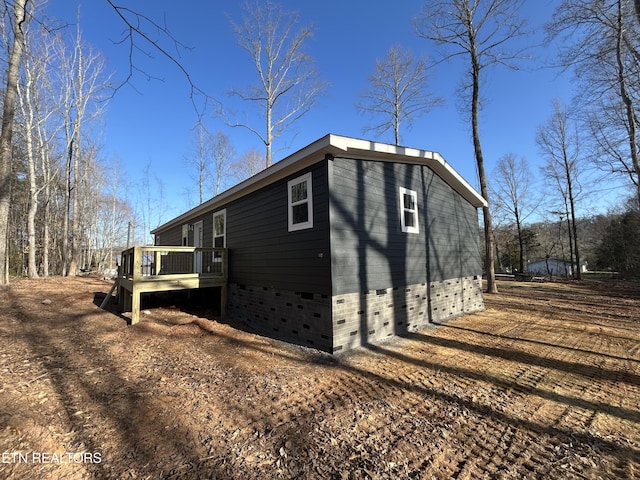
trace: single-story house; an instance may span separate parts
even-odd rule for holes
[[[266,335],[329,352],[339,352],[414,330],[429,323],[484,309],[481,285],[482,267],[479,246],[478,208],[487,203],[438,153],[329,134],[228,190],[153,230],[156,245],[183,245],[228,248],[228,315],[243,321]]]
[[[577,263],[571,261],[552,257],[530,261],[526,269],[530,273],[542,275],[561,276],[572,276]],[[581,263],[581,272],[587,272],[586,263]]]

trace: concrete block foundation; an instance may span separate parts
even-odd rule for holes
[[[308,292],[292,292],[263,287],[229,284],[228,301],[228,315],[243,321],[257,330],[271,337],[333,353],[345,352],[358,347],[417,330],[429,324],[484,309],[480,276],[471,276],[435,282],[330,296]]]

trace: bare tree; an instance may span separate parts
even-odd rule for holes
[[[312,36],[312,29],[306,26],[295,32],[299,14],[292,12],[284,12],[280,5],[271,1],[257,1],[244,3],[245,16],[242,25],[231,21],[239,46],[249,54],[258,77],[257,83],[243,90],[235,89],[229,93],[247,102],[254,102],[259,105],[264,123],[263,129],[249,123],[230,119],[227,113],[220,111],[230,126],[244,128],[255,134],[266,146],[266,167],[272,164],[272,146],[274,139],[278,138],[297,120],[311,109],[324,87],[313,65],[312,58],[303,52],[304,43]]]
[[[490,203],[479,130],[480,92],[481,76],[488,67],[499,65],[516,68],[515,61],[523,57],[522,51],[510,51],[507,47],[510,42],[526,33],[524,28],[525,22],[518,17],[518,13],[523,5],[525,0],[445,0],[437,2],[427,2],[420,17],[416,18],[414,22],[418,35],[432,41],[445,50],[445,59],[463,55],[468,62],[469,69],[468,76],[463,82],[464,91],[470,92],[470,117],[474,150],[478,171],[481,194]],[[487,292],[497,293],[497,285],[495,281],[494,242],[490,207],[483,207],[485,246],[485,264],[487,279]]]
[[[115,264],[114,252],[117,247],[122,247],[124,243],[117,244],[118,240],[122,241],[126,236],[127,226],[133,215],[130,205],[121,199],[120,189],[122,181],[119,174],[123,170],[121,163],[118,158],[114,158],[103,166],[98,176],[104,184],[104,193],[98,196],[98,206],[95,218],[95,228],[96,234],[93,240],[95,249],[98,253],[97,267],[99,272],[114,268]]]
[[[211,150],[213,161],[213,166],[215,173],[213,177],[214,183],[214,195],[218,195],[223,187],[226,174],[236,153],[234,148],[228,136],[221,131],[217,131],[215,135],[211,137]]]
[[[165,187],[162,179],[153,173],[151,163],[147,162],[142,172],[140,195],[136,200],[137,205],[136,210],[137,222],[138,226],[142,227],[144,236],[141,240],[143,245],[151,245],[153,241],[153,237],[148,233],[152,230],[160,225],[167,212],[168,207],[165,200],[164,191]]]
[[[490,190],[494,199],[496,214],[504,213],[511,224],[515,224],[519,249],[519,272],[525,272],[526,231],[523,224],[536,210],[539,204],[532,191],[532,176],[525,157],[518,158],[514,153],[508,153],[499,159],[498,163],[492,174],[493,184]]]
[[[49,276],[51,260],[51,233],[54,228],[51,221],[52,217],[52,205],[55,204],[56,184],[59,173],[55,163],[59,158],[59,144],[57,138],[61,130],[57,108],[53,91],[51,69],[47,60],[53,56],[51,49],[56,39],[55,36],[52,43],[46,37],[42,45],[45,51],[44,57],[46,65],[43,77],[38,79],[38,91],[41,96],[35,104],[36,116],[40,120],[36,125],[36,129],[39,163],[39,169],[41,177],[41,201],[42,205],[41,224],[42,272],[45,277]]]
[[[25,0],[15,0],[11,2],[6,2],[3,10],[4,18],[10,26],[6,32],[8,49],[6,80],[3,91],[0,95],[3,99],[2,114],[2,128],[0,134],[0,284],[8,284],[9,276],[8,247],[9,241],[11,205],[12,155],[15,146],[12,142],[15,118],[17,87],[23,59],[24,35],[24,27],[33,16],[33,1]],[[135,55],[140,54],[151,56],[151,52],[158,52],[181,71],[191,87],[191,98],[195,108],[195,95],[202,95],[207,100],[215,100],[196,86],[191,79],[189,73],[181,63],[179,53],[172,55],[172,51],[178,52],[188,49],[172,35],[166,23],[155,21],[150,17],[125,5],[120,5],[114,0],[105,0],[125,26],[126,30],[120,42],[129,46],[129,73],[116,90],[124,84],[129,84],[135,72],[141,73],[148,78],[153,77],[136,66]],[[45,187],[44,202],[45,207],[44,222],[44,250],[43,257],[48,257],[49,236],[51,215],[55,215],[60,209],[62,203],[49,186],[56,173],[52,166],[49,152],[43,150],[43,175],[50,180],[44,180]],[[67,130],[67,160],[71,161],[70,168],[75,167],[76,152],[83,147],[76,142],[75,127]],[[71,241],[73,254],[67,254],[68,261],[77,263],[79,223],[71,226],[67,223],[62,243],[67,242],[70,227],[73,234]],[[39,19],[39,23],[52,34],[57,27]],[[60,237],[52,237],[51,248],[60,250]],[[72,210],[74,201],[71,197],[62,210],[67,212]],[[43,259],[45,275],[50,261]],[[42,138],[48,142],[52,139],[42,131]],[[65,263],[64,271],[74,271]],[[74,178],[66,190],[73,189]],[[68,245],[65,244],[63,250],[68,252]]]
[[[111,159],[95,165],[86,175],[86,183],[91,184],[91,195],[82,195],[80,199],[83,226],[82,235],[81,264],[85,267],[102,273],[114,267],[114,249],[118,247],[124,247],[128,223],[133,217],[133,212],[128,203],[122,200],[122,179],[120,175],[122,167],[117,159]]]
[[[237,183],[249,178],[263,170],[265,162],[264,155],[255,149],[251,149],[239,157],[233,162],[230,165],[230,174],[232,179]]]
[[[564,0],[557,9],[552,22],[546,25],[550,40],[558,38],[562,40],[559,58],[560,63],[564,68],[573,67],[581,86],[579,98],[580,104],[585,105],[587,112],[587,127],[593,134],[595,149],[593,157],[598,165],[610,173],[621,174],[630,179],[636,191],[636,197],[640,205],[640,95],[640,23],[637,16],[639,3],[632,0]]]
[[[7,240],[11,199],[11,178],[12,152],[13,148],[12,139],[14,126],[17,90],[20,68],[22,61],[24,49],[24,31],[28,18],[27,5],[29,0],[15,0],[13,7],[13,17],[12,24],[13,42],[9,53],[8,66],[3,101],[2,124],[0,135],[0,285],[7,284],[9,279],[7,256]]]
[[[576,276],[577,280],[581,278],[580,265],[580,259],[576,218],[576,206],[577,198],[580,192],[579,176],[580,170],[580,138],[576,122],[572,119],[568,110],[556,99],[553,104],[553,112],[546,124],[538,129],[536,140],[540,150],[546,161],[542,171],[549,182],[556,187],[557,191],[561,196],[564,210],[558,213],[566,216],[569,228],[570,249],[571,263],[575,252]]]
[[[190,173],[190,179],[197,181],[199,199],[198,204],[202,204],[204,200],[204,189],[211,175],[211,150],[210,146],[211,140],[211,136],[206,127],[200,120],[194,128],[194,133],[192,143],[192,151],[184,157],[184,163],[187,167]]]
[[[84,143],[84,130],[89,122],[100,114],[105,105],[99,102],[101,92],[105,89],[106,81],[104,74],[104,61],[101,56],[83,43],[79,21],[72,49],[69,53],[63,43],[60,44],[63,50],[59,51],[62,94],[60,102],[64,124],[66,163],[65,174],[66,190],[65,194],[66,212],[63,224],[63,275],[74,276],[79,268],[81,252],[80,243],[82,234],[81,229],[79,202],[81,193],[80,188],[93,158],[91,150]]]
[[[24,79],[24,85],[18,84],[17,90],[20,110],[24,127],[22,131],[24,138],[27,161],[27,173],[29,188],[29,201],[27,217],[28,265],[27,270],[29,278],[35,278],[39,277],[36,262],[36,233],[35,220],[38,208],[38,200],[39,188],[36,170],[36,139],[37,123],[41,120],[36,117],[37,85],[36,78],[43,78],[43,63],[34,62],[30,54],[29,44],[27,40],[25,44]],[[28,27],[25,31],[25,39],[30,35]]]
[[[193,142],[193,148],[189,155],[185,157],[185,165],[194,172],[190,177],[198,183],[199,204],[203,203],[205,196],[209,194],[218,195],[225,182],[225,178],[233,157],[235,156],[235,150],[228,136],[219,130],[214,134],[210,133],[203,123],[199,121],[195,128]]]
[[[52,46],[57,39],[48,31],[41,28],[39,24],[28,26],[25,32],[25,48],[22,80],[18,86],[18,95],[20,111],[20,120],[19,137],[24,146],[26,158],[29,189],[29,202],[26,220],[28,241],[27,264],[27,273],[30,278],[37,278],[39,274],[36,254],[40,253],[42,272],[46,277],[49,273],[49,244],[50,226],[48,220],[48,210],[50,202],[51,188],[55,175],[51,170],[52,153],[56,145],[56,136],[60,129],[56,124],[56,107],[53,101],[51,81],[51,71],[55,62]],[[42,238],[38,243],[36,222],[41,202],[45,207],[45,221],[41,222]],[[38,244],[42,245],[41,252],[38,252]]]
[[[131,85],[135,73],[141,74],[148,79],[155,78],[149,72],[141,69],[135,60],[138,54],[154,59],[154,51],[180,71],[190,86],[190,98],[199,117],[203,111],[196,104],[196,95],[205,98],[204,108],[210,100],[217,104],[216,99],[207,94],[194,83],[189,72],[183,64],[180,57],[183,52],[191,49],[172,34],[165,17],[162,21],[158,21],[140,11],[119,3],[114,0],[106,0],[107,4],[111,7],[126,28],[118,42],[128,47],[129,68],[126,78],[115,87],[116,91],[126,84]]]
[[[410,51],[404,50],[399,46],[394,46],[389,49],[385,58],[376,60],[375,71],[368,77],[370,88],[361,94],[362,101],[355,105],[361,111],[380,118],[379,123],[365,128],[364,132],[373,131],[379,135],[383,135],[390,130],[394,133],[395,144],[400,145],[400,126],[406,124],[409,129],[413,121],[427,113],[435,107],[443,103],[442,99],[434,96],[427,90],[427,81],[429,77],[429,72],[426,58],[420,58],[416,59]]]

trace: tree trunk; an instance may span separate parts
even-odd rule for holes
[[[398,111],[398,101],[395,102],[394,124],[394,135],[395,145],[399,145],[399,140],[400,118],[400,114]]]
[[[81,211],[80,207],[81,181],[80,163],[81,147],[81,126],[83,119],[85,104],[85,67],[79,31],[79,29],[76,36],[76,66],[75,83],[77,86],[74,97],[76,115],[73,132],[73,138],[75,141],[75,148],[73,151],[73,181],[72,185],[73,193],[71,201],[72,214],[70,218],[71,224],[71,260],[68,275],[75,276],[81,266],[81,250],[80,246],[81,236]]]
[[[43,216],[42,251],[42,273],[44,277],[48,277],[50,273],[49,267],[50,267],[49,249],[50,245],[50,226],[51,196],[51,185],[52,181],[51,168],[51,161],[49,153],[49,147],[45,137],[43,124],[39,123],[37,128],[38,140],[38,147],[40,151],[40,160],[42,173],[43,189]]]
[[[519,248],[519,273],[525,273],[524,264],[524,242],[521,222],[516,209],[516,222],[518,238]]]
[[[71,138],[68,125],[65,127],[67,130],[67,143],[68,147],[66,163],[65,180],[66,185],[64,197],[64,207],[62,233],[62,275],[65,276],[69,275],[70,254],[69,243],[69,227],[72,187],[72,172],[73,138]],[[65,122],[70,122],[70,119],[66,119]]]
[[[28,278],[38,278],[38,271],[36,261],[36,251],[37,249],[35,220],[38,208],[38,191],[36,183],[36,175],[33,154],[33,143],[30,138],[30,132],[26,131],[27,137],[28,151],[29,175],[29,204],[27,216],[28,257]]]
[[[2,128],[0,134],[0,285],[7,284],[9,280],[8,273],[8,224],[10,210],[11,194],[12,137],[15,117],[16,98],[20,67],[23,58],[24,42],[23,26],[26,19],[26,5],[28,0],[16,0],[14,4],[13,42],[9,56],[6,85],[4,95],[2,119]]]
[[[202,166],[202,162],[200,165],[198,176],[199,174],[198,184],[199,182],[198,190],[199,188],[199,205],[203,203],[203,194],[204,178],[204,174]]]
[[[31,62],[27,61],[25,64],[25,82],[24,89],[19,88],[17,90],[22,114],[24,118],[24,134],[27,158],[29,200],[27,214],[27,274],[29,278],[38,278],[38,270],[36,262],[36,252],[37,248],[36,235],[36,228],[35,221],[38,209],[38,199],[39,193],[37,184],[36,167],[36,155],[34,145],[34,138],[36,131],[38,121],[34,109],[34,73]]]
[[[570,174],[567,172],[568,195],[571,219],[570,229],[570,233],[573,246],[573,253],[575,253],[575,263],[576,263],[574,276],[577,280],[581,280],[582,278],[580,266],[580,259],[578,243],[577,225],[575,211],[575,201],[573,193],[573,186]],[[573,263],[573,255],[572,257],[572,265]]]
[[[75,276],[78,271],[80,262],[80,213],[78,195],[79,197],[79,184],[78,175],[79,169],[78,151],[79,149],[77,145],[74,151],[73,170],[74,171],[72,188],[73,194],[71,197],[71,207],[72,215],[70,216],[71,226],[71,248],[68,276]],[[76,121],[76,125],[78,124],[79,120],[77,117]],[[75,138],[79,139],[76,133]]]
[[[44,278],[50,276],[50,271],[49,267],[50,263],[49,253],[50,241],[50,202],[49,198],[50,190],[50,186],[45,186],[45,200],[43,220],[43,240],[42,252],[43,274]]]
[[[118,177],[119,173],[117,167],[115,165],[113,176],[113,191],[112,196],[111,221],[109,232],[109,240],[108,244],[109,260],[107,268],[113,268],[113,252],[115,245],[116,217],[117,195]]]
[[[473,144],[478,170],[481,194],[486,201],[489,202],[489,197],[482,150],[480,141],[478,120],[479,104],[479,78],[480,68],[477,61],[475,50],[472,50],[473,81],[471,113]],[[485,245],[485,264],[487,284],[487,293],[498,293],[495,277],[494,244],[492,221],[489,206],[485,206],[483,210]]]
[[[567,222],[567,232],[569,244],[569,262],[571,266],[571,276],[575,278],[575,274],[573,269],[574,261],[574,237],[572,231],[571,215],[571,211],[570,203],[572,202],[567,203],[568,199],[565,203],[565,210]],[[568,278],[568,273],[566,269],[566,263],[565,265],[565,270]]]
[[[272,111],[273,107],[270,103],[267,107],[266,118],[266,169],[272,164],[272,140],[273,140]]]
[[[573,238],[574,248],[576,263],[576,272],[575,277],[578,281],[582,279],[581,270],[581,263],[579,251],[577,227],[574,204],[572,199],[571,203],[571,207]]]

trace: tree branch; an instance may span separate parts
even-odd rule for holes
[[[160,24],[148,16],[135,11],[129,7],[118,5],[112,0],[106,0],[126,26],[126,30],[122,39],[115,43],[129,43],[129,70],[125,79],[113,89],[115,93],[126,84],[130,85],[135,71],[142,73],[149,79],[155,78],[145,71],[135,66],[134,51],[138,50],[149,58],[154,58],[148,51],[140,47],[136,41],[137,37],[172,63],[182,73],[190,88],[190,99],[196,111],[200,117],[202,112],[196,104],[195,99],[196,95],[202,95],[205,99],[205,109],[207,101],[211,100],[218,104],[221,103],[214,97],[209,95],[195,84],[189,72],[182,63],[179,57],[180,49],[191,50],[191,48],[182,43],[172,34],[167,25],[166,21]],[[160,36],[170,40],[176,50],[176,54],[171,53],[168,49],[162,46],[159,40],[151,37],[150,33],[145,29],[145,25],[156,31]]]

